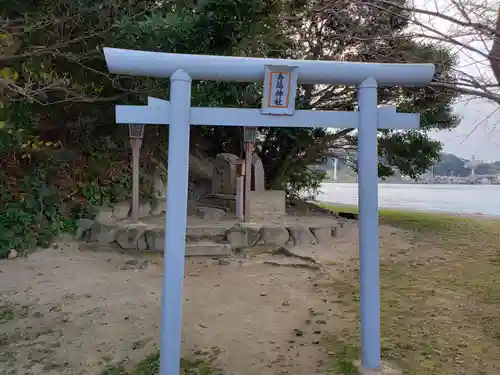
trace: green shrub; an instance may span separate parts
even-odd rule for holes
[[[64,188],[54,183],[54,174],[70,174],[69,170],[61,173],[61,167],[49,159],[44,162],[40,162],[22,177],[16,178],[13,174],[3,172],[0,178],[3,188],[0,192],[0,258],[5,258],[12,248],[22,254],[35,246],[48,247],[57,235],[63,232],[73,233],[76,228],[76,220],[82,218],[93,218],[97,212],[97,207],[108,205],[127,199],[131,191],[131,182],[130,173],[118,173],[114,176],[109,176],[104,180],[95,176],[82,176],[85,182],[75,183],[68,177],[69,182],[68,187]]]
[[[62,230],[67,231],[74,229],[74,223],[61,212],[62,198],[57,191],[46,183],[44,171],[36,168],[34,175],[25,176],[20,182],[17,190],[2,190],[0,194],[0,258],[6,256],[11,249],[15,249],[21,252],[34,246],[47,247],[56,235]]]

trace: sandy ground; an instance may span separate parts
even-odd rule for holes
[[[123,362],[131,364],[141,360],[156,349],[159,335],[162,267],[162,259],[158,256],[119,253],[107,248],[97,248],[67,240],[51,249],[38,251],[24,258],[0,262],[0,374],[100,374],[107,364]],[[329,354],[324,341],[331,335],[342,332],[342,322],[346,317],[341,304],[323,292],[321,286],[331,278],[341,277],[343,266],[357,256],[357,226],[351,223],[331,245],[300,250],[313,254],[324,266],[324,272],[315,269],[268,265],[265,261],[285,261],[284,256],[264,254],[222,262],[209,258],[190,258],[186,262],[183,338],[183,353],[187,356],[194,354],[216,357],[216,364],[228,372],[241,375],[310,374],[324,370]],[[381,227],[381,242],[397,248],[408,246],[395,240],[394,229]]]

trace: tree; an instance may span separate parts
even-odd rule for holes
[[[32,228],[39,240],[41,228],[50,228],[50,234],[62,227],[72,209],[62,209],[68,202],[85,201],[97,206],[125,198],[129,192],[128,142],[126,129],[114,123],[113,103],[142,103],[148,95],[168,98],[168,80],[112,75],[108,73],[102,52],[102,46],[188,53],[378,62],[403,62],[426,61],[439,64],[441,78],[453,79],[454,56],[447,50],[428,42],[415,41],[405,34],[408,23],[398,8],[390,12],[347,1],[277,0],[207,0],[198,2],[186,0],[145,2],[138,0],[41,0],[0,0],[0,101],[2,105],[0,116],[0,179],[5,193],[1,197],[0,228]],[[415,175],[424,172],[437,157],[440,145],[426,137],[429,129],[450,129],[459,122],[451,113],[451,105],[457,94],[445,88],[395,88],[379,90],[379,103],[397,104],[399,110],[422,113],[422,130],[409,132],[380,131],[380,175],[387,175],[399,168],[404,174]],[[331,147],[356,151],[356,132],[352,129],[326,131],[322,129],[262,129],[257,150],[265,166],[267,186],[271,188],[286,188],[291,195],[309,187],[318,187],[322,176],[307,168],[311,164],[323,160]],[[239,107],[259,107],[262,95],[262,84],[227,82],[194,82],[192,105]],[[339,110],[354,110],[356,104],[355,87],[303,85],[298,90],[298,107]],[[242,132],[236,127],[192,127],[192,148],[211,156],[221,152],[242,153]],[[150,168],[166,165],[167,127],[148,126],[145,133],[143,167]],[[23,233],[12,233],[0,243],[12,244]]]
[[[23,105],[4,109],[4,119],[15,119],[22,113],[44,113],[43,118],[36,118],[37,129],[32,136],[63,138],[65,148],[71,143],[80,149],[82,138],[89,152],[96,147],[95,136],[107,146],[109,135],[116,137],[121,128],[112,125],[112,110],[108,103],[118,100],[122,102],[143,100],[147,94],[161,96],[169,89],[165,81],[146,78],[119,77],[108,74],[100,48],[111,39],[116,47],[196,53],[388,62],[432,61],[439,64],[440,76],[453,80],[454,57],[445,49],[413,40],[404,34],[408,24],[405,12],[395,6],[388,11],[346,1],[241,1],[233,0],[193,2],[182,1],[146,3],[139,1],[101,1],[98,6],[88,0],[67,0],[36,2],[26,0],[13,3],[5,1],[5,5],[1,20],[3,27],[2,85],[4,100],[17,101]],[[396,103],[400,110],[423,112],[424,132],[381,132],[380,152],[385,164],[381,165],[381,174],[389,174],[394,166],[411,175],[421,173],[437,154],[439,145],[427,139],[426,131],[435,128],[442,129],[454,127],[458,121],[450,113],[450,105],[455,96],[450,90],[412,89],[380,89],[380,103]],[[323,158],[330,146],[354,150],[356,137],[352,129],[329,133],[319,129],[262,129],[263,142],[258,147],[266,167],[268,186],[277,188],[286,185],[287,178],[311,163]],[[193,104],[198,105],[259,106],[262,87],[252,84],[201,82],[194,87]],[[354,87],[323,87],[305,86],[300,88],[299,107],[352,110],[356,103]],[[194,140],[209,136],[213,141],[206,146],[209,153],[227,151],[241,154],[241,130],[216,127],[195,130]],[[42,123],[66,122],[62,117],[78,124],[70,129],[66,126],[41,131]],[[156,150],[158,142],[146,143]],[[30,124],[18,119],[17,123]]]
[[[460,54],[462,63],[453,67],[454,74],[449,76],[439,76],[432,82],[432,86],[440,88],[452,89],[469,98],[484,98],[500,105],[500,9],[498,2],[490,0],[447,0],[431,2],[411,2],[396,0],[356,0],[356,2],[384,12],[390,12],[408,24],[409,28],[406,36],[418,41],[424,40],[439,44],[456,54]]]
[[[117,76],[108,73],[102,54],[102,46],[109,45],[116,47],[209,54],[277,55],[287,48],[285,38],[280,36],[280,31],[271,29],[286,3],[281,1],[205,1],[200,5],[190,1],[147,2],[141,1],[112,1],[66,0],[37,2],[30,0],[12,2],[5,0],[0,3],[2,11],[0,19],[2,48],[0,75],[1,101],[5,105],[0,114],[0,120],[7,122],[11,130],[21,125],[28,138],[35,135],[60,140],[66,148],[76,147],[90,152],[103,141],[105,147],[109,136],[120,139],[127,134],[120,127],[114,126],[112,102],[144,101],[147,95],[164,96],[168,89],[168,80]],[[208,83],[200,83],[195,90],[194,104],[219,104],[223,102],[241,103],[245,98],[236,96],[243,86]],[[146,142],[153,150],[158,143]],[[28,113],[36,113],[35,118],[28,118]],[[53,128],[56,122],[64,125]]]
[[[5,256],[9,249],[26,249],[36,244],[45,246],[56,232],[74,227],[74,219],[90,214],[92,206],[100,206],[126,199],[130,192],[127,129],[115,124],[113,103],[143,103],[147,95],[168,96],[168,80],[109,75],[102,53],[103,46],[208,54],[279,55],[287,48],[286,32],[272,27],[286,3],[281,1],[241,1],[233,0],[209,1],[199,4],[188,1],[109,1],[70,0],[48,1],[18,0],[14,2],[0,0],[1,53],[0,60],[0,185],[0,257]],[[245,102],[257,88],[252,85],[201,82],[193,87],[193,103],[209,105],[228,103],[234,106]],[[145,134],[143,168],[166,164],[167,127],[148,126]],[[205,142],[228,148],[231,143],[231,130]],[[193,143],[197,143],[209,129],[193,129]],[[148,194],[148,181],[142,181],[143,193]]]
[[[442,176],[456,176],[465,177],[470,175],[470,169],[465,167],[467,161],[456,156],[452,154],[442,154],[440,158],[440,162],[434,166],[433,170],[435,175]]]
[[[408,24],[406,15],[399,8],[381,9],[360,3],[340,0],[315,2],[289,18],[288,26],[293,28],[298,36],[298,44],[304,47],[294,50],[291,56],[295,58],[326,60],[342,60],[366,62],[433,62],[439,67],[439,76],[452,80],[454,75],[453,68],[456,62],[455,56],[447,49],[429,42],[416,41],[406,34]],[[458,125],[458,119],[453,115],[451,105],[459,94],[445,87],[437,88],[429,87],[425,88],[397,88],[379,89],[379,104],[396,104],[399,111],[422,112],[422,127],[420,131],[379,131],[379,151],[381,159],[379,174],[383,176],[392,174],[396,168],[404,174],[415,177],[424,172],[439,156],[440,144],[429,139],[427,132],[432,129],[450,129]],[[286,185],[288,179],[296,180],[304,168],[323,159],[330,148],[339,148],[349,151],[356,149],[356,134],[353,128],[330,132],[319,129],[267,129],[262,131],[264,139],[258,149],[266,167],[269,186],[274,188]],[[301,107],[335,110],[355,110],[356,92],[354,87],[340,86],[317,86],[307,85],[300,88],[299,103]]]

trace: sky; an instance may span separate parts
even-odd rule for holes
[[[500,160],[500,111],[495,112],[498,107],[484,100],[480,99],[459,103],[455,105],[455,111],[462,119],[460,125],[455,129],[451,131],[437,132],[432,133],[432,138],[439,140],[443,143],[443,152],[447,153],[451,153],[466,159],[471,159],[474,155],[476,160],[481,160],[486,162],[490,162]]]
[[[482,160],[486,162],[500,160],[500,107],[484,99],[477,99],[462,100],[454,105],[455,113],[461,117],[461,124],[453,131],[435,132],[430,135],[443,143],[443,152],[452,153],[462,158],[470,159],[474,156],[476,160]],[[437,10],[446,15],[460,17],[456,4],[470,4],[481,5],[494,11],[488,15],[493,16],[500,3],[496,0],[412,0],[415,8],[433,11]],[[453,50],[459,54],[459,69],[475,77],[492,77],[491,70],[488,62],[481,57],[465,49],[455,46]],[[456,25],[449,23],[438,17],[425,15],[421,15],[416,18],[421,22],[448,35],[454,35],[461,30],[457,29]],[[456,39],[466,44],[471,45],[485,52],[489,51],[490,43],[485,44],[476,40],[473,36],[465,36]],[[420,29],[424,33],[428,34],[430,30]],[[471,11],[468,15],[476,13]]]

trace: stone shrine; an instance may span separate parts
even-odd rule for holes
[[[278,219],[285,216],[285,192],[277,190],[265,190],[264,170],[262,161],[258,156],[254,154],[251,160],[251,167],[250,216],[251,221],[256,221]],[[223,153],[217,155],[214,164],[214,170],[212,178],[212,192],[204,197],[203,202],[216,206],[222,207],[234,215],[236,212],[236,181],[238,165],[242,164],[240,159],[235,154]]]
[[[236,195],[236,182],[237,162],[239,159],[236,155],[228,153],[221,153],[216,156],[214,164],[212,179],[212,194],[225,194]]]
[[[252,165],[251,172],[251,190],[260,193],[265,191],[265,178],[263,164],[261,160],[258,155],[252,154],[251,167]]]

